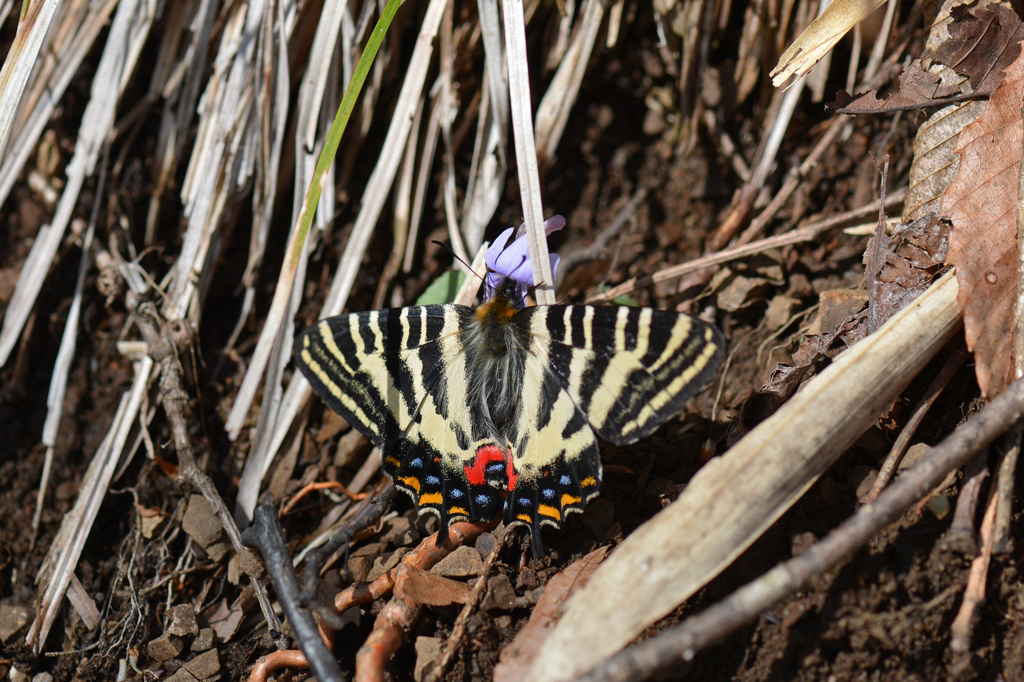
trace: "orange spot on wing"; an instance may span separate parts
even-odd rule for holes
[[[426,494],[421,496],[418,501],[420,505],[428,505],[432,504],[439,505],[443,502],[442,493],[437,492]]]
[[[532,520],[530,516],[526,514],[520,514],[516,516],[517,520],[518,520],[528,524],[532,523]]]
[[[420,483],[417,477],[399,477],[399,482],[404,484],[418,493],[420,489]]]
[[[567,494],[563,494],[561,500],[561,504],[562,508],[576,504],[580,504],[582,502],[582,498],[574,496]]]
[[[449,515],[453,516],[456,515],[463,515],[467,516],[469,515],[467,510],[461,507],[451,507],[449,510]]]
[[[597,483],[595,477],[591,476],[586,478],[581,481],[581,487],[594,487]]]
[[[552,506],[546,505],[539,505],[538,512],[543,515],[560,521],[561,515],[560,510]]]

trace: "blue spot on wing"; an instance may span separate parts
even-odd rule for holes
[[[440,479],[436,476],[432,475],[425,476],[425,482],[429,485],[437,485],[440,483]]]
[[[555,491],[552,489],[544,489],[542,492],[543,496],[547,499],[553,499],[555,496]]]
[[[464,494],[462,490],[456,488],[451,490],[450,489],[449,493],[452,497],[457,499],[462,498]]]
[[[559,481],[561,485],[566,486],[570,485],[571,481],[570,477],[567,475],[562,475]]]
[[[421,458],[417,457],[410,462],[410,466],[413,468],[420,469],[423,467],[423,462]]]

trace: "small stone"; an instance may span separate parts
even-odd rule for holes
[[[178,656],[182,651],[184,647],[182,639],[178,636],[169,633],[165,633],[147,644],[147,654],[155,661],[162,662],[169,660]]]
[[[53,678],[51,674],[47,672],[42,672],[32,677],[32,682],[52,682]]]
[[[401,560],[410,550],[404,547],[393,552],[384,554],[376,559],[372,569],[367,577],[368,581],[372,582],[385,573],[398,565]]]
[[[515,607],[516,599],[515,593],[509,578],[505,575],[499,575],[488,578],[486,591],[479,608],[484,611],[499,610],[510,610]]]
[[[507,629],[511,626],[513,622],[513,618],[509,615],[505,614],[495,618],[495,624],[499,629],[503,630]]]
[[[182,520],[182,528],[201,546],[205,549],[211,546],[221,538],[223,528],[221,522],[217,518],[209,502],[201,495],[195,494],[190,497],[188,506]]]
[[[260,579],[264,574],[264,565],[262,561],[253,550],[246,548],[238,555],[239,559],[239,567],[240,571],[254,579]]]
[[[766,327],[771,331],[776,331],[780,329],[792,318],[793,312],[800,303],[797,299],[782,294],[778,294],[771,299],[765,316],[766,320]]]
[[[215,633],[213,628],[202,628],[193,642],[191,648],[192,651],[197,653],[209,650],[215,645]]]
[[[196,678],[183,667],[174,673],[171,677],[167,678],[166,682],[198,682]]]
[[[353,582],[365,582],[373,567],[371,560],[364,556],[354,556],[349,559],[348,564],[348,571]]]
[[[615,508],[614,503],[609,500],[603,499],[599,499],[589,503],[582,516],[582,521],[593,532],[595,537],[604,541],[608,530],[614,522]]]
[[[484,566],[480,554],[475,548],[463,545],[456,549],[432,568],[431,573],[451,578],[463,578],[480,575]]]
[[[536,573],[532,568],[526,567],[518,575],[516,587],[518,589],[524,589],[531,590],[538,585]]]
[[[174,606],[168,612],[169,624],[166,630],[167,633],[181,637],[197,635],[199,631],[193,606],[187,603]]]
[[[231,550],[230,545],[226,542],[217,542],[204,548],[207,554],[213,563],[219,564],[223,559]]]
[[[16,667],[12,667],[9,671],[8,675],[11,682],[29,682],[30,676]]]
[[[30,612],[26,607],[17,605],[0,605],[0,641],[6,644],[11,637],[16,634],[28,623],[30,616]]]
[[[184,668],[196,678],[200,680],[207,680],[220,672],[221,666],[219,659],[219,655],[217,649],[210,649],[185,663]]]
[[[441,638],[435,637],[425,637],[421,636],[416,639],[415,649],[417,656],[416,663],[414,669],[414,678],[415,682],[421,682],[430,668],[439,660],[442,650],[442,642]]]
[[[872,490],[879,471],[863,465],[857,465],[854,469],[851,475],[852,480],[859,481],[855,493],[857,499],[863,498]]]
[[[494,534],[485,532],[480,535],[475,543],[475,547],[482,559],[486,559],[497,543],[497,539]]]
[[[370,543],[352,551],[349,556],[352,557],[368,557],[372,560],[374,559],[382,553],[384,549],[383,543]]]

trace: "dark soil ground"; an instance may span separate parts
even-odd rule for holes
[[[909,512],[839,569],[818,577],[811,587],[700,655],[673,677],[703,680],[1024,680],[1024,600],[1015,550],[993,558],[988,591],[966,661],[949,653],[950,626],[961,601],[971,558],[950,550],[943,541],[951,516],[937,504]],[[602,257],[569,268],[558,295],[577,302],[600,288],[702,255],[704,240],[724,217],[740,181],[706,129],[701,128],[690,145],[671,136],[644,103],[653,86],[674,84],[659,55],[650,7],[640,3],[618,47],[598,52],[553,165],[544,172],[546,206],[567,217],[569,227],[552,239],[552,248],[566,256],[590,243],[641,186],[650,192]],[[814,243],[775,251],[732,264],[732,276],[759,280],[733,311],[717,305],[722,286],[693,279],[640,289],[632,300],[668,309],[711,310],[729,340],[729,361],[718,377],[679,417],[639,444],[601,449],[606,474],[600,499],[558,533],[545,530],[546,557],[534,558],[524,535],[507,541],[494,570],[509,577],[518,597],[527,597],[576,558],[602,544],[615,544],[672,499],[708,457],[722,453],[735,438],[740,407],[759,389],[776,362],[787,362],[802,340],[821,291],[863,287],[865,238],[833,230]],[[168,606],[192,603],[204,628],[231,608],[246,614],[228,641],[217,641],[222,679],[244,680],[258,657],[276,648],[243,586],[230,581],[229,555],[216,562],[179,529],[188,497],[171,478],[175,453],[167,422],[160,410],[150,428],[158,459],[137,455],[106,496],[75,573],[102,613],[101,624],[91,632],[66,602],[46,643],[46,656],[36,656],[23,646],[24,630],[4,642],[0,677],[48,672],[56,680],[112,680],[131,650],[140,669],[165,676],[190,657],[188,648],[163,666],[152,659],[146,646],[163,632]],[[39,533],[30,530],[45,450],[40,443],[47,391],[74,284],[80,248],[72,239],[60,251],[19,349],[0,375],[0,604],[34,608],[38,595],[33,580],[134,372],[116,348],[129,319],[125,307],[96,289],[97,272],[89,273],[79,341]],[[237,354],[221,352],[239,311],[238,281],[245,264],[248,231],[242,219],[221,262],[191,357],[182,357],[191,404],[193,444],[223,498],[232,507],[247,443],[228,441],[222,426],[271,298],[280,258],[271,256],[261,276],[256,322],[242,334]],[[850,515],[920,395],[946,358],[943,352],[885,415],[794,507],[727,570],[646,637],[706,607],[823,536]],[[832,147],[771,225],[775,232],[863,205],[878,197],[878,161],[891,154],[889,188],[905,186],[915,128],[922,114],[857,119],[851,134]],[[520,599],[516,608],[475,611],[446,680],[488,680],[500,651],[528,621],[531,604]],[[147,170],[157,128],[155,112],[125,155],[121,175],[112,179],[97,239],[104,244],[121,219],[133,237],[144,222],[151,179]],[[31,241],[52,211],[23,181],[0,211],[0,305],[6,305]],[[325,409],[318,403],[310,409],[303,446],[283,489],[289,495],[310,479],[350,481],[362,460],[339,466],[333,458],[339,435],[320,441]],[[970,364],[958,372],[919,430],[914,442],[936,444],[981,404]],[[333,235],[311,264],[308,293],[295,329],[315,319],[356,208],[344,206]],[[362,542],[370,559],[417,543],[431,522],[415,519],[409,501],[402,495],[380,533]],[[722,103],[710,109],[750,160],[764,131],[761,125],[770,91],[736,108]],[[447,637],[458,612],[453,606],[427,610],[388,669],[393,680],[413,679],[416,637]],[[804,96],[779,159],[803,159],[831,119]],[[314,492],[282,519],[293,550],[304,545],[337,498]],[[348,307],[354,311],[370,306],[391,239],[383,228],[369,250]],[[450,257],[429,247],[413,274],[396,282],[401,300],[409,303],[450,264]],[[64,158],[69,155],[88,84],[82,81],[50,125]],[[338,656],[347,672],[383,601],[377,601],[339,634]],[[160,228],[164,248],[142,261],[159,281],[180,247],[177,216],[167,216]],[[518,190],[513,179],[488,236],[520,221]],[[711,52],[709,73],[731,88],[727,61],[736,48],[725,35]],[[782,293],[797,301],[782,327],[767,324],[768,303]],[[442,206],[425,218],[426,241],[446,238]],[[143,535],[140,510],[159,510],[166,520],[150,538]],[[282,207],[270,253],[280,253],[291,208]],[[384,137],[375,127],[363,152],[372,159]],[[1014,547],[1024,546],[1024,528],[1018,518],[1013,525]],[[951,507],[957,504],[959,479],[943,492]],[[356,171],[354,197],[373,164]],[[82,216],[92,204],[91,188],[81,199]],[[777,188],[782,169],[768,183]],[[144,679],[129,667],[129,679]]]

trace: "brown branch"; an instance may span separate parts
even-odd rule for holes
[[[436,682],[441,679],[458,645],[462,638],[470,617],[486,586],[489,574],[504,544],[507,533],[495,542],[485,561],[479,577],[467,601],[456,620],[451,633],[446,642],[444,651],[429,674],[424,678],[426,682]]]
[[[463,522],[458,522],[449,526],[448,538],[438,545],[436,534],[422,541],[418,548],[404,558],[396,573],[392,599],[379,614],[371,633],[356,655],[356,672],[354,678],[357,682],[383,682],[385,666],[402,642],[405,632],[416,622],[422,606],[403,591],[408,571],[413,567],[426,571],[460,545],[472,542],[482,533],[496,527],[496,520],[487,524]]]

